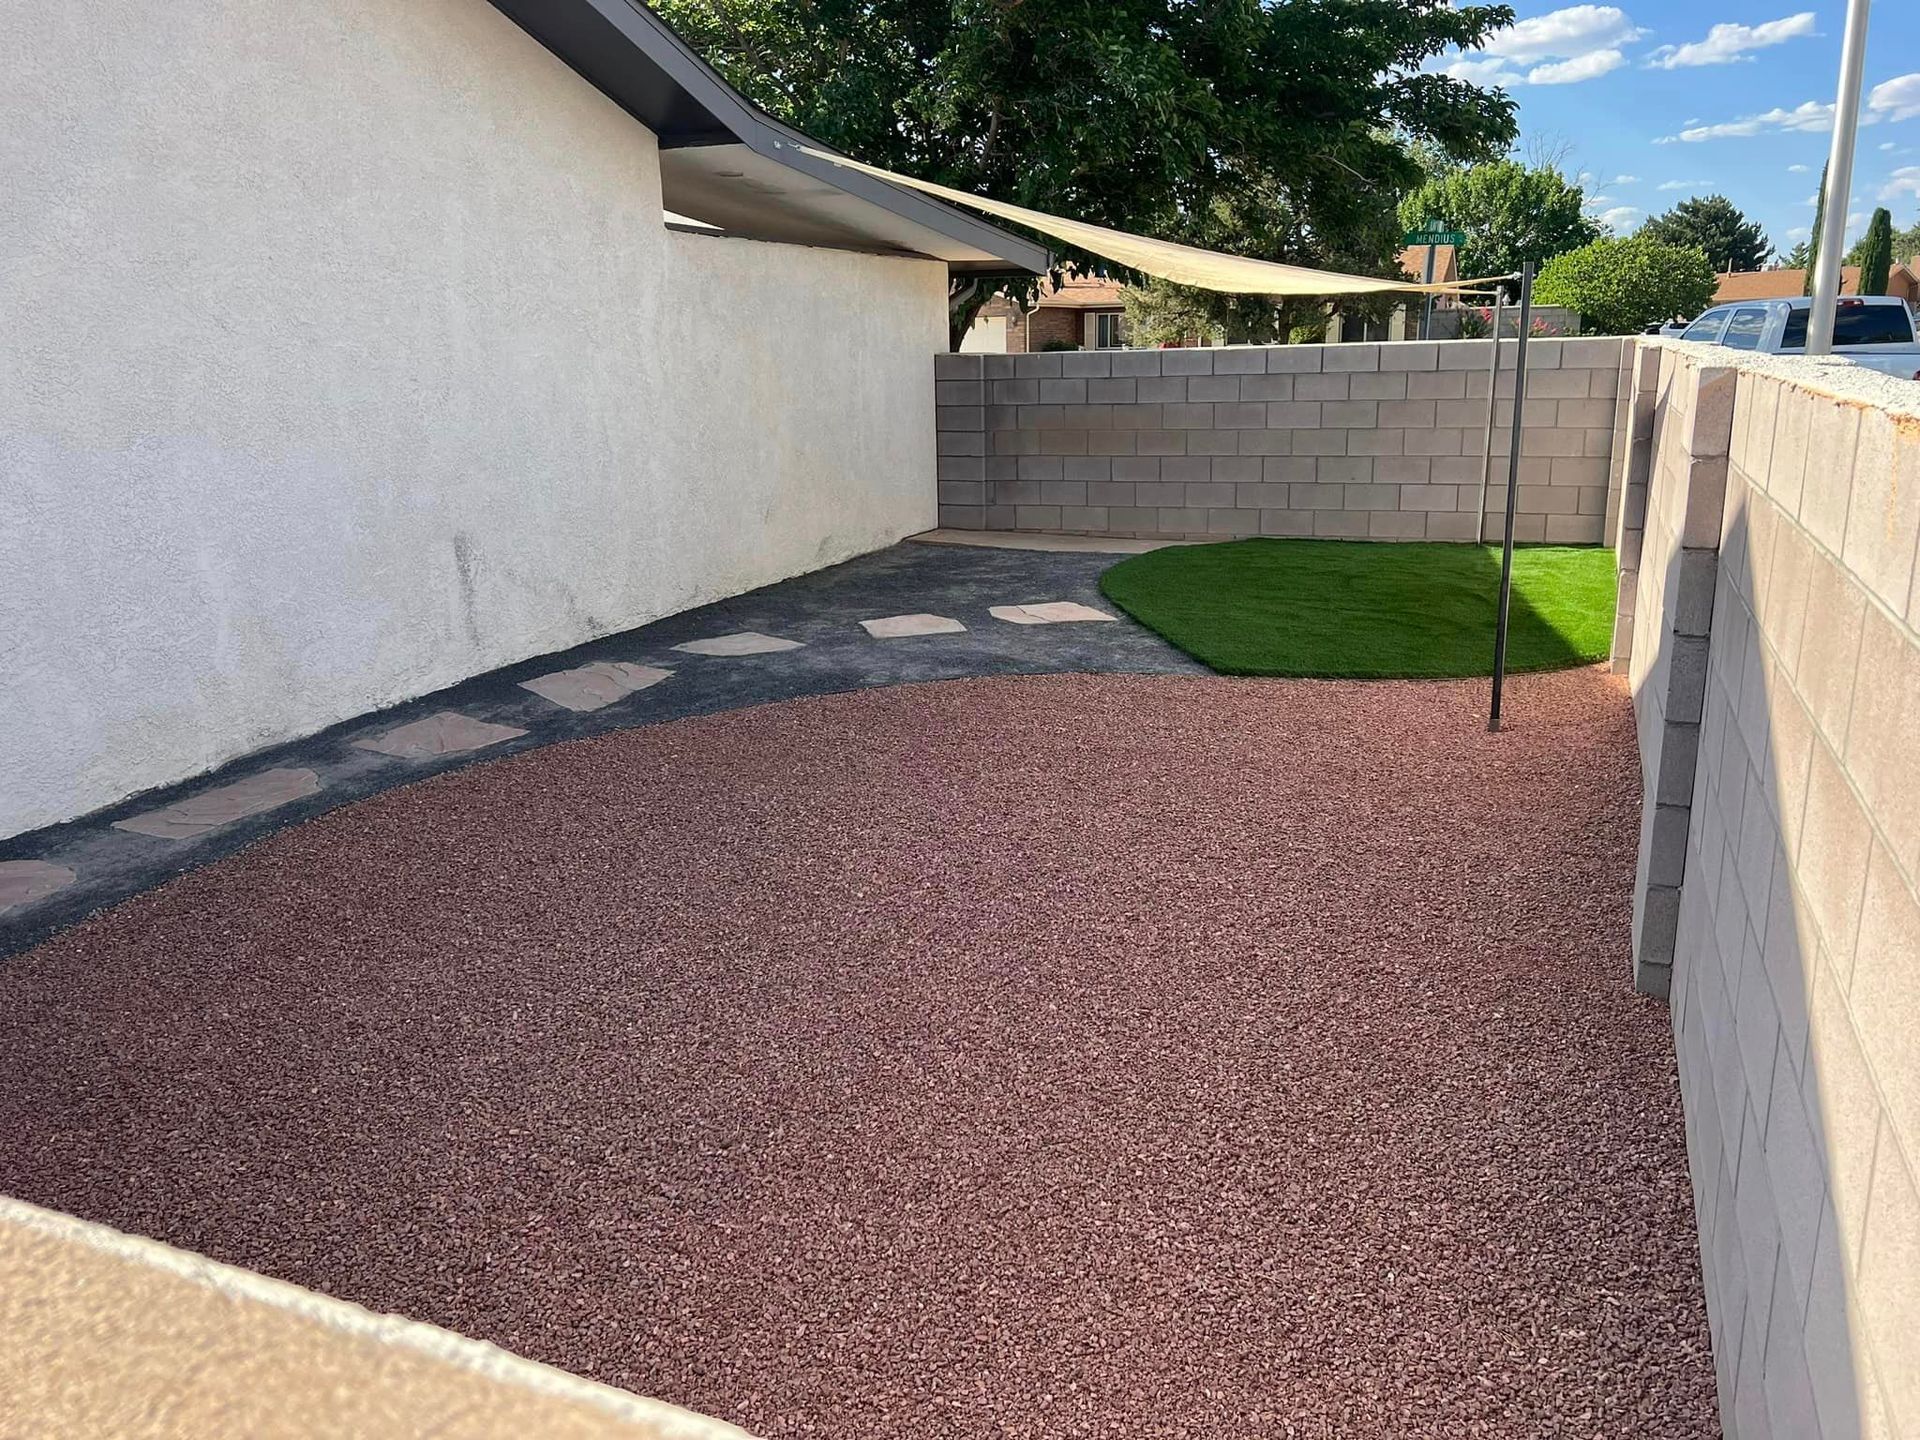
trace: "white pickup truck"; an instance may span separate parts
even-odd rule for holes
[[[1907,379],[1920,380],[1920,349],[1913,312],[1905,301],[1895,296],[1843,297],[1837,302],[1833,354],[1837,358]],[[1805,296],[1724,304],[1708,310],[1683,327],[1666,327],[1662,333],[1685,339],[1774,354],[1803,354],[1811,303]]]

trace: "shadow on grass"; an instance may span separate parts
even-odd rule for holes
[[[1179,648],[1223,674],[1318,678],[1460,678],[1491,674],[1500,568],[1498,548],[1460,544],[1254,539],[1157,550],[1121,561],[1103,575],[1100,588],[1109,599]],[[1514,672],[1563,668],[1603,660],[1609,651],[1616,570],[1611,551],[1591,547],[1517,547],[1510,614],[1509,667]]]

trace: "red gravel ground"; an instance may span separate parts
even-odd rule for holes
[[[1712,1436],[1717,1430],[1667,1012],[1628,993],[1628,914],[1638,787],[1630,712],[1617,681],[1587,669],[1511,682],[1512,731],[1483,733],[1484,683],[1366,684],[1063,675],[870,690],[607,735],[440,777],[336,812],[117,909],[0,968],[0,1189],[498,1344],[776,1436]]]

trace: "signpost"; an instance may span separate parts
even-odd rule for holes
[[[1450,245],[1457,248],[1465,243],[1467,237],[1463,231],[1446,229],[1442,221],[1430,219],[1420,229],[1406,231],[1403,236],[1403,244],[1407,246],[1424,245],[1427,250],[1423,284],[1434,284],[1437,246]],[[1433,298],[1430,292],[1425,294],[1419,338],[1424,339],[1430,338]]]

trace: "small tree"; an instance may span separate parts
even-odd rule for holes
[[[1861,295],[1883,295],[1887,293],[1888,280],[1893,260],[1893,234],[1890,211],[1878,207],[1873,213],[1864,238],[1860,262],[1860,275],[1857,293]]]
[[[1542,304],[1563,305],[1580,313],[1586,333],[1629,334],[1670,318],[1695,315],[1711,302],[1717,285],[1717,272],[1703,251],[1694,247],[1666,245],[1642,233],[1622,238],[1600,238],[1582,248],[1550,259],[1535,282],[1535,299]]]
[[[1724,196],[1714,195],[1687,199],[1661,215],[1648,220],[1641,230],[1663,244],[1698,247],[1717,266],[1732,272],[1759,270],[1774,252],[1759,223],[1750,220]]]
[[[1816,197],[1815,212],[1811,234],[1806,249],[1803,294],[1812,296],[1814,276],[1818,263],[1820,239],[1824,223],[1827,183],[1827,167],[1823,166],[1820,184]]]
[[[1920,220],[1913,225],[1902,229],[1893,229],[1890,236],[1893,261],[1903,263],[1920,254]],[[1846,253],[1845,264],[1861,265],[1868,238],[1864,236]]]

